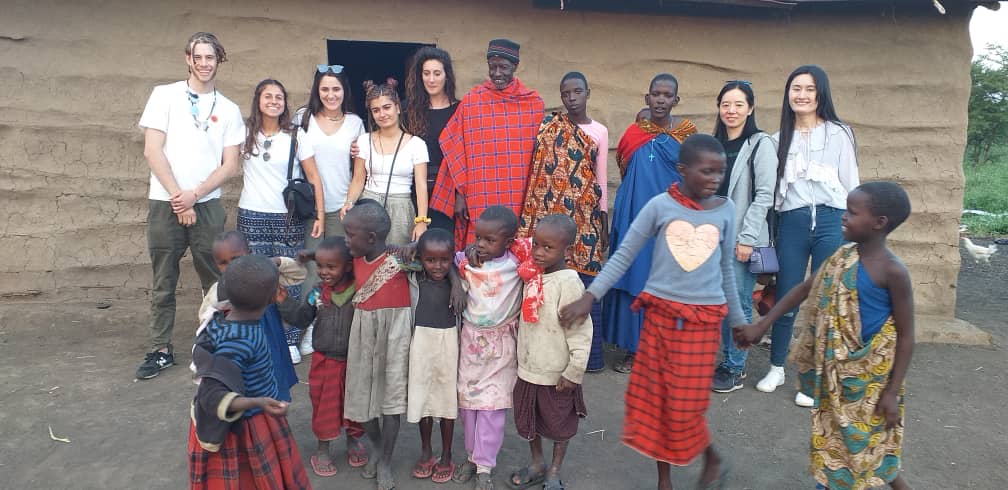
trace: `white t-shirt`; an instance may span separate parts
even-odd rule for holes
[[[315,152],[315,160],[323,185],[326,212],[335,212],[340,210],[346,200],[351,178],[352,162],[350,156],[350,148],[352,143],[360,135],[364,133],[364,127],[361,118],[353,114],[346,114],[342,125],[333,135],[327,135],[322,131],[314,117],[311,118],[307,132],[307,140]],[[295,117],[294,125],[301,125],[302,109]]]
[[[288,132],[283,131],[269,138],[271,142],[269,150],[264,150],[264,142],[268,139],[260,132],[257,136],[258,145],[254,155],[243,161],[243,186],[238,207],[247,210],[268,213],[286,213],[287,209],[283,200],[282,191],[287,185],[287,172],[291,138]],[[314,156],[313,148],[308,142],[305,132],[298,128],[298,157],[301,161]],[[292,178],[298,178],[303,176],[300,166],[296,161],[293,169]],[[270,155],[270,161],[264,161],[262,157],[267,151]]]
[[[421,137],[410,136],[408,140],[404,139],[400,147],[393,166],[394,146],[385,149],[390,154],[386,155],[379,154],[377,149],[371,149],[369,133],[359,135],[357,140],[360,152],[359,157],[363,159],[367,173],[365,188],[366,190],[384,195],[388,186],[388,194],[409,194],[414,180],[414,166],[429,163],[429,155],[426,144]],[[391,174],[391,183],[389,186],[390,170]]]
[[[180,81],[172,84],[156,86],[152,91],[138,125],[143,129],[154,129],[164,132],[166,136],[163,151],[167,159],[176,182],[182,190],[192,189],[201,183],[216,169],[221,166],[224,147],[240,145],[245,137],[244,123],[238,106],[218,92],[198,95],[198,123],[193,117],[187,81]],[[170,200],[170,194],[151,172],[149,199],[164,201]],[[203,197],[199,202],[221,197],[219,187]],[[202,127],[206,123],[206,132]]]

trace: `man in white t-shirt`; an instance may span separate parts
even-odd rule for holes
[[[139,122],[145,137],[144,155],[151,169],[149,197],[148,242],[153,271],[153,284],[151,294],[151,328],[152,350],[137,369],[136,378],[150,379],[175,362],[171,343],[175,317],[175,292],[179,276],[179,261],[188,248],[205,292],[218,279],[219,271],[213,259],[212,244],[214,237],[223,230],[226,214],[220,200],[220,186],[238,171],[240,146],[246,134],[239,107],[216,91],[214,81],[219,64],[227,60],[224,48],[212,33],[200,32],[193,35],[186,44],[185,57],[189,73],[187,80],[155,87],[149,99]]]

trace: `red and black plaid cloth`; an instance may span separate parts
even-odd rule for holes
[[[643,292],[633,304],[633,309],[644,308],[644,323],[639,345],[625,398],[624,444],[653,459],[677,465],[687,465],[711,443],[705,416],[709,403],[713,372],[720,343],[720,325],[727,312],[727,305],[688,305],[655,297]]]
[[[431,208],[453,217],[456,190],[465,196],[470,222],[456,218],[455,243],[460,249],[474,242],[474,224],[484,209],[493,205],[507,206],[520,216],[538,128],[544,113],[544,102],[536,91],[526,87],[516,78],[505,90],[496,90],[489,80],[471,90],[463,99],[442,133],[439,142],[444,155],[431,199]]]
[[[262,412],[253,416],[240,419],[234,423],[219,452],[209,452],[201,447],[196,437],[194,425],[190,427],[189,450],[190,489],[206,490],[245,490],[249,489],[266,490],[312,489],[295,441],[285,417],[276,417]]]
[[[317,351],[313,354],[309,374],[309,391],[312,407],[312,429],[317,438],[322,441],[336,440],[344,427],[348,436],[358,438],[364,436],[364,431],[360,424],[344,418],[344,397],[347,360],[340,360],[328,357]]]

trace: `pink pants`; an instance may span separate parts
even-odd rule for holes
[[[507,409],[491,410],[481,410],[459,409],[460,417],[463,424],[465,440],[465,448],[470,460],[477,465],[477,471],[481,473],[489,473],[496,465],[496,459],[503,442],[506,419]]]

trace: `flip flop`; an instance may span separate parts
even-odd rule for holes
[[[319,476],[324,477],[330,477],[336,475],[338,471],[334,464],[330,461],[328,465],[329,469],[327,470],[322,469],[322,463],[316,454],[310,457],[310,464],[314,473]]]
[[[551,479],[545,481],[543,488],[545,490],[565,490],[565,486],[561,479]]]
[[[347,457],[349,466],[357,468],[364,466],[369,462],[369,455],[361,440],[356,440],[356,447],[347,449]]]
[[[536,486],[542,484],[546,477],[546,469],[544,468],[538,472],[530,466],[526,466],[517,471],[513,472],[507,481],[509,486],[514,489],[520,490]]]
[[[495,486],[492,477],[491,473],[480,473],[476,475],[477,481],[475,485],[475,490],[494,490]]]
[[[432,457],[427,461],[418,461],[413,468],[412,473],[412,477],[418,479],[426,479],[432,476],[434,467],[438,461]]]
[[[472,479],[476,474],[477,469],[475,464],[467,459],[465,462],[455,467],[452,478],[452,480],[458,483],[466,483]]]
[[[449,461],[447,465],[441,465],[440,459],[433,469],[431,480],[435,483],[442,484],[452,480],[455,468],[455,465],[453,461]]]

